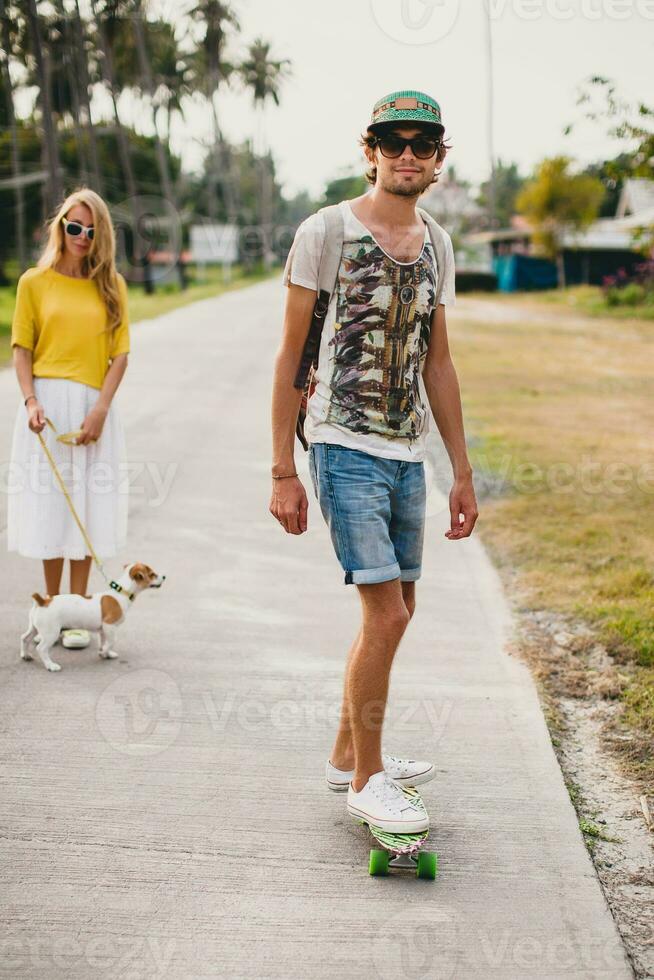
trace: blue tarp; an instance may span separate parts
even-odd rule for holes
[[[493,257],[493,270],[497,276],[498,290],[505,292],[511,292],[519,290],[540,289],[548,289],[557,287],[557,273],[555,264],[549,260],[518,254]]]

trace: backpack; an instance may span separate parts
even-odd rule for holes
[[[325,235],[319,267],[317,296],[307,337],[304,344],[298,369],[294,381],[294,388],[303,391],[296,426],[296,434],[304,450],[308,450],[308,443],[304,433],[304,425],[308,408],[308,402],[315,388],[315,373],[317,369],[322,331],[331,299],[337,284],[344,237],[343,214],[338,203],[320,209],[325,221]],[[435,256],[438,276],[435,308],[439,303],[444,283],[447,264],[450,259],[446,247],[445,231],[423,208],[416,208],[428,228]],[[292,258],[295,242],[289,251]]]

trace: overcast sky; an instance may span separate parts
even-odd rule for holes
[[[454,146],[446,161],[456,164],[457,173],[477,184],[488,174],[488,62],[485,36],[486,0],[240,0],[234,0],[243,28],[238,55],[246,41],[260,35],[272,42],[274,56],[290,58],[294,76],[283,85],[280,108],[269,107],[265,116],[266,131],[286,194],[305,188],[318,195],[329,178],[362,166],[357,140],[376,99],[397,88],[418,88],[431,94],[440,103],[447,134]],[[592,73],[610,76],[624,100],[654,102],[654,0],[490,0],[494,65],[494,136],[496,157],[517,163],[526,171],[543,156],[565,152],[584,163],[615,153],[623,145],[607,141],[603,126],[582,122],[571,138],[561,135],[564,124],[583,118],[575,103],[578,86]],[[238,140],[254,133],[250,96],[225,92],[221,101],[221,117],[227,137]],[[186,165],[196,167],[201,156],[200,146],[188,140],[188,126],[197,136],[209,132],[207,112],[198,106],[190,109],[183,146]]]

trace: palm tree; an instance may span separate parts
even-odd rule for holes
[[[216,103],[221,85],[228,81],[235,68],[225,57],[225,49],[230,30],[236,31],[240,30],[240,23],[231,3],[218,0],[199,0],[188,14],[192,21],[204,24],[204,34],[196,49],[193,60],[197,87],[201,89],[211,108],[213,131],[213,150],[210,160],[212,177],[209,190],[208,205],[209,216],[215,220],[216,214],[215,187],[220,186],[228,221],[233,224],[236,220],[238,211],[237,183],[232,174],[232,159],[221,129]]]
[[[148,52],[144,25],[145,17],[143,12],[141,0],[134,0],[134,13],[133,24],[136,47],[142,79],[142,86],[149,97],[153,120],[153,138],[158,169],[163,191],[163,195],[177,214],[177,203],[170,171],[168,158],[158,132],[156,122],[156,92],[151,65]],[[176,261],[176,267],[180,288],[184,289],[186,285],[186,280],[181,262],[178,255]]]
[[[48,53],[51,72],[50,76],[51,88],[50,94],[53,110],[61,120],[64,130],[69,118],[72,123],[77,151],[77,159],[80,178],[86,183],[89,173],[85,138],[82,132],[78,74],[74,61],[75,48],[72,36],[72,28],[63,0],[54,0],[54,13],[44,21],[44,38]]]
[[[104,196],[103,182],[100,164],[98,143],[96,133],[91,114],[91,87],[88,64],[88,58],[86,28],[80,12],[78,0],[74,0],[74,9],[72,13],[72,30],[74,41],[74,62],[79,83],[79,100],[84,112],[86,133],[87,133],[94,187],[97,192]]]
[[[149,293],[153,291],[148,255],[148,242],[142,240],[143,215],[139,200],[129,141],[118,110],[118,101],[119,93],[114,70],[113,45],[110,30],[112,23],[117,18],[119,4],[112,0],[106,0],[104,7],[100,10],[97,0],[90,0],[98,41],[95,48],[101,53],[100,62],[102,75],[111,98],[119,156],[128,194],[128,206],[131,218],[132,259],[143,268],[143,287]]]
[[[2,85],[6,98],[6,109],[10,132],[11,146],[11,160],[12,174],[16,204],[16,234],[19,263],[21,273],[27,266],[27,257],[25,227],[25,205],[22,181],[20,149],[17,123],[14,105],[14,92],[9,65],[9,59],[14,48],[13,41],[12,22],[9,17],[5,0],[0,0],[0,47],[2,51],[0,62]]]
[[[165,20],[146,22],[146,40],[156,95],[154,106],[155,122],[162,113],[166,118],[165,128],[166,140],[170,149],[171,123],[174,112],[183,117],[183,98],[192,95],[191,70],[187,60],[180,50],[174,26]]]
[[[490,4],[486,2],[485,7],[484,27],[487,52],[487,81],[486,85],[487,95],[487,107],[488,129],[487,133],[490,170],[490,176],[488,188],[489,206],[489,223],[491,228],[496,228],[497,222],[496,168],[494,150],[494,107],[493,84],[494,78],[493,61],[492,28]]]
[[[36,0],[27,0],[26,9],[39,89],[39,98],[45,141],[45,150],[48,167],[48,180],[46,186],[46,209],[51,212],[62,196],[62,188],[60,164],[55,124],[50,97],[50,77],[48,53],[43,44],[40,20]]]
[[[113,17],[115,4],[105,3],[102,11],[99,7],[97,0],[90,0],[97,36],[96,50],[101,54],[99,61],[102,75],[111,99],[119,153],[123,172],[129,198],[135,200],[137,196],[137,188],[127,136],[121,120],[118,105],[119,92],[116,83],[113,60],[113,45],[107,28]]]
[[[270,57],[271,48],[270,43],[258,38],[248,46],[248,54],[240,67],[240,74],[245,84],[251,91],[255,107],[257,126],[255,153],[260,171],[260,199],[259,216],[264,248],[264,263],[270,266],[272,254],[272,176],[269,153],[265,136],[264,117],[265,107],[268,100],[272,100],[277,107],[280,103],[279,92],[281,84],[290,74],[290,59],[276,60]]]

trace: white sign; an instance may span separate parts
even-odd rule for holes
[[[204,224],[191,226],[190,231],[190,244],[192,261],[199,263],[235,263],[238,258],[238,226],[226,224]]]

